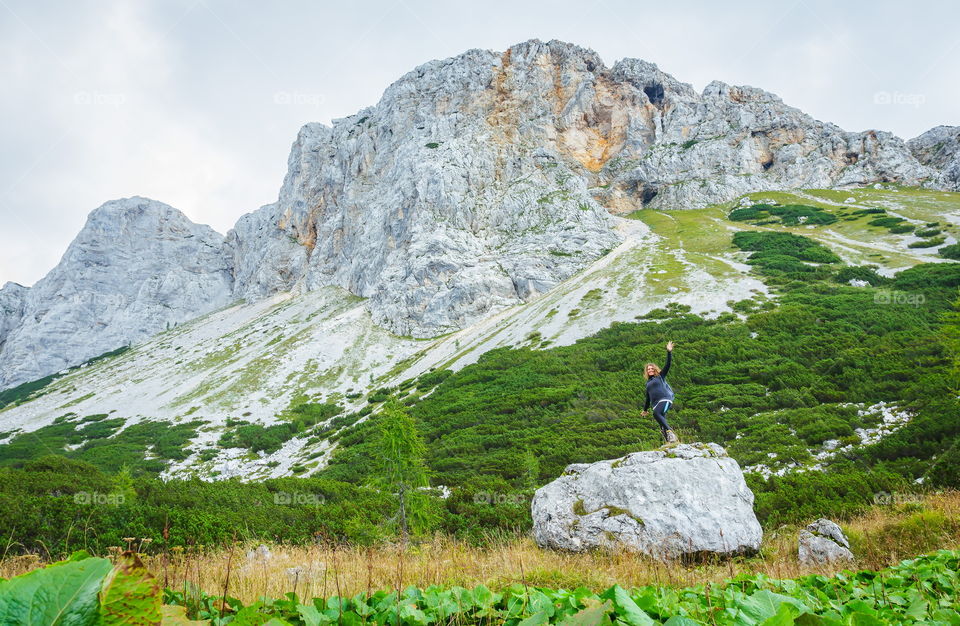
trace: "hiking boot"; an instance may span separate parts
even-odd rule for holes
[[[679,439],[673,430],[667,430],[665,433],[666,443],[679,443]]]

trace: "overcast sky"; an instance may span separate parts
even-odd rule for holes
[[[0,285],[8,280],[31,286],[57,263],[89,212],[109,199],[139,194],[165,202],[224,234],[240,215],[275,200],[285,171],[289,148],[301,124],[346,116],[377,102],[387,85],[420,63],[476,48],[499,50],[530,38],[566,40],[596,50],[609,66],[622,57],[642,57],[700,90],[711,80],[762,87],[812,115],[850,130],[884,129],[908,139],[938,124],[960,125],[960,11],[956,2],[870,2],[769,1],[751,3],[620,0],[436,2],[393,0],[359,2],[190,0],[136,1],[0,1]]]

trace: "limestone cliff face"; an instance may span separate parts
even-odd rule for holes
[[[629,210],[646,204],[659,208],[691,208],[722,202],[752,191],[800,188],[824,188],[892,181],[915,185],[934,177],[936,173],[916,162],[900,138],[880,131],[846,132],[832,124],[822,123],[796,109],[785,105],[777,96],[753,87],[736,87],[713,81],[699,94],[646,62],[626,59],[613,66],[612,75],[642,90],[649,117],[636,127],[617,159],[607,164],[602,172],[610,180],[609,198]]]
[[[936,170],[938,174],[933,186],[948,190],[960,191],[960,126],[938,126],[907,142],[910,150],[919,162]]]
[[[91,213],[83,229],[68,248],[57,267],[30,289],[8,284],[0,293],[0,384],[0,389],[41,377],[116,348],[147,337],[171,325],[179,324],[230,302],[232,278],[223,250],[223,237],[208,227],[191,223],[180,211],[159,202],[136,197],[108,202]],[[17,319],[16,303],[20,306],[19,318],[14,325],[7,321]]]
[[[571,46],[538,44],[519,46],[503,54],[474,50],[452,59],[425,64],[389,87],[378,105],[328,127],[315,123],[303,127],[291,152],[289,170],[277,202],[248,217],[229,236],[238,260],[236,294],[244,296],[297,286],[306,290],[333,283],[368,299],[375,320],[401,335],[430,336],[462,327],[489,312],[544,292],[618,243],[607,211],[591,194],[583,162],[593,165],[608,157],[600,147],[612,121],[593,120],[604,96],[585,82],[600,62],[593,54]],[[289,271],[281,275],[272,269],[276,257],[287,259]],[[302,247],[300,256],[290,248],[291,240]]]
[[[313,123],[303,127],[290,153],[289,170],[277,202],[243,218],[229,238],[236,268],[235,295],[245,297],[334,283],[368,299],[375,320],[399,334],[423,337],[459,328],[497,308],[523,301],[548,289],[616,244],[608,217],[648,206],[673,209],[705,206],[758,190],[867,184],[884,180],[914,185],[935,178],[936,172],[918,163],[900,139],[883,132],[850,133],[818,121],[759,89],[712,83],[700,94],[648,62],[627,58],[608,68],[594,52],[567,43],[531,41],[498,53],[473,49],[455,58],[427,63],[390,85],[377,105],[328,126]]]

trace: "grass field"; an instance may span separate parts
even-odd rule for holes
[[[572,589],[582,586],[597,592],[616,584],[626,588],[647,585],[689,586],[757,573],[780,579],[815,573],[831,575],[845,568],[847,564],[810,568],[799,565],[797,558],[797,526],[784,526],[766,534],[760,553],[754,557],[688,566],[677,563],[662,563],[637,554],[597,552],[574,554],[541,549],[527,536],[507,536],[492,539],[485,548],[442,536],[402,549],[396,545],[373,547],[316,545],[310,546],[269,545],[270,558],[256,556],[257,544],[228,547],[200,546],[193,550],[156,554],[149,545],[133,539],[129,547],[140,551],[146,565],[169,588],[182,589],[187,582],[211,594],[222,591],[229,575],[230,594],[248,604],[261,596],[280,597],[291,591],[305,597],[338,595],[347,596],[383,589],[457,585],[469,588],[481,584],[498,591],[515,584]],[[881,569],[918,554],[943,549],[960,549],[960,491],[922,496],[900,504],[877,506],[867,513],[841,522],[857,558],[856,568]],[[33,555],[0,559],[0,578],[8,578],[46,565],[46,561]],[[118,546],[111,553],[115,558],[125,546]]]

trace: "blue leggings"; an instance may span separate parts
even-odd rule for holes
[[[667,432],[670,428],[666,420],[666,414],[672,404],[670,401],[661,401],[656,403],[653,409],[653,416],[659,424],[665,437]]]

